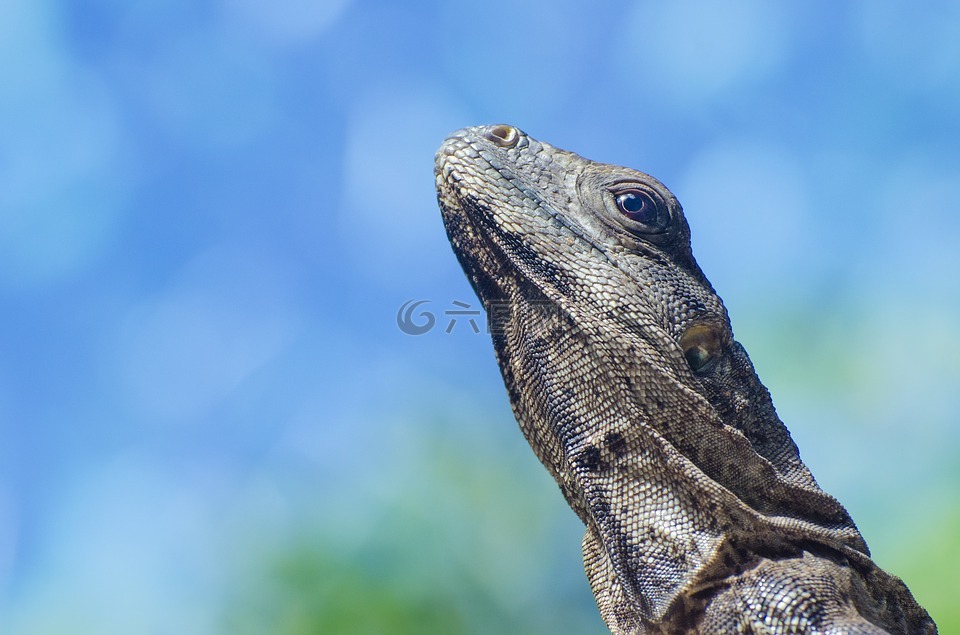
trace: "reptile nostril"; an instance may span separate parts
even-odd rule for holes
[[[513,147],[519,141],[519,133],[517,129],[508,125],[500,124],[500,125],[489,126],[483,135],[490,141],[496,145],[504,148]]]

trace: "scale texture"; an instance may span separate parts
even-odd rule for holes
[[[451,245],[488,314],[494,347],[515,414],[526,438],[586,527],[582,548],[587,576],[606,624],[614,634],[692,633],[825,634],[937,633],[935,625],[901,580],[877,568],[863,539],[843,505],[821,489],[805,465],[742,346],[734,340],[726,309],[692,256],[689,228],[676,198],[655,178],[631,169],[593,162],[532,138],[512,126],[498,125],[460,129],[437,152],[435,169],[439,203]]]

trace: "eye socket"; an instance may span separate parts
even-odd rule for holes
[[[613,192],[615,207],[630,230],[646,233],[657,233],[666,230],[670,221],[670,216],[669,212],[658,196],[644,189],[638,188],[631,188]]]
[[[705,374],[713,368],[722,351],[722,344],[719,329],[713,325],[697,324],[688,328],[681,337],[679,343],[685,357],[692,371],[696,374]]]

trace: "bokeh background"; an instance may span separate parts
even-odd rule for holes
[[[902,577],[947,633],[960,629],[960,247],[960,4],[949,2],[669,2],[279,0],[4,0],[0,5],[0,634],[604,633],[579,562],[582,528],[516,429],[486,333],[475,333],[455,301],[479,308],[446,242],[433,191],[433,153],[448,132],[469,124],[506,122],[587,157],[648,170],[672,188],[688,211],[696,256],[727,304],[736,328],[817,479],[849,508],[882,566]],[[398,327],[397,312],[410,299],[436,321],[427,334],[407,335]]]

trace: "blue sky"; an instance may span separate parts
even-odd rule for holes
[[[737,337],[746,345],[814,475],[849,507],[880,562],[926,590],[949,569],[932,548],[903,547],[906,540],[934,545],[958,525],[960,258],[960,10],[952,4],[731,2],[537,2],[215,1],[7,0],[0,8],[0,589],[2,632],[215,632],[241,581],[262,575],[257,558],[305,534],[345,554],[382,539],[381,520],[425,491],[457,507],[458,493],[517,475],[536,480],[516,505],[542,504],[563,584],[589,610],[590,597],[579,571],[578,528],[515,428],[487,338],[462,327],[409,337],[398,330],[395,313],[406,300],[425,299],[443,327],[455,300],[478,306],[446,242],[433,191],[433,153],[448,132],[467,125],[502,122],[593,159],[635,167],[656,175],[677,194],[691,223],[695,256],[728,305]],[[482,534],[490,554],[511,554],[520,530],[488,509],[492,496],[458,511],[466,528],[501,523],[500,533]],[[424,468],[444,448],[473,467]],[[491,589],[507,575],[492,555],[488,576]],[[525,561],[517,580],[542,564]]]

